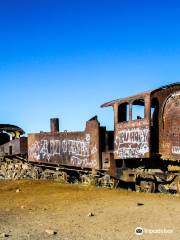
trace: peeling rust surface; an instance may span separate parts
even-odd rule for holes
[[[164,160],[180,160],[180,83],[169,84],[160,88],[138,94],[134,96],[121,99],[114,100],[104,104],[100,107],[107,107],[112,106],[114,110],[114,124],[115,128],[114,145],[114,159],[130,159],[158,157]],[[139,101],[139,105],[141,100],[144,100],[144,115],[143,119],[132,119],[133,105],[135,101]],[[129,109],[125,109],[125,105],[129,105]],[[123,104],[120,112],[119,106]]]
[[[115,147],[114,154],[116,159],[138,158],[150,157],[149,156],[149,136],[150,132],[149,130],[149,126],[147,125],[140,124],[140,126],[138,126],[131,124],[131,126],[122,127],[122,126],[117,127],[115,139]]]
[[[0,156],[2,157],[6,156],[19,155],[24,154],[22,155],[27,155],[27,137],[20,137],[26,132],[19,127],[14,125],[8,124],[0,124]]]
[[[180,91],[177,91],[169,96],[165,103],[162,114],[163,122],[162,127],[161,150],[163,157],[163,158],[167,159],[176,160],[180,160]]]
[[[86,123],[86,127],[85,131],[81,132],[57,132],[29,134],[28,137],[28,155],[29,161],[33,161],[61,165],[71,166],[83,168],[93,168],[98,169],[100,166],[100,158],[99,154],[100,150],[99,138],[100,126],[98,120],[91,120]]]
[[[27,137],[19,137],[21,138],[17,138],[6,143],[0,146],[0,156],[4,156],[21,155],[27,155]]]
[[[116,102],[114,106],[115,117],[114,118],[115,123],[114,150],[114,159],[131,159],[150,158],[150,120],[149,116],[150,108],[150,93],[143,93],[143,94],[139,94],[134,97],[129,97],[125,99],[120,102]],[[141,105],[141,98],[144,102],[144,118],[136,119],[135,120],[132,118],[133,114],[133,103],[138,100]],[[121,122],[119,122],[119,117],[123,114],[121,110],[119,110],[119,106],[124,103],[126,103],[130,106],[126,113],[129,119]]]

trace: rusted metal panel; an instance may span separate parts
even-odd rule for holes
[[[168,160],[180,160],[180,91],[177,91],[169,95],[164,104],[162,107],[162,119],[161,130],[160,147],[160,151],[162,155],[162,158]]]
[[[27,142],[28,142],[27,137],[20,137],[20,154],[28,156],[27,155],[28,151],[28,147]]]
[[[119,102],[119,101],[114,104],[114,114],[115,112],[114,121],[115,128],[114,145],[114,158],[117,159],[130,159],[145,158],[149,158],[150,156],[150,94],[148,93],[142,93],[144,94],[139,94],[134,97],[129,97]],[[145,118],[141,119],[132,120],[132,106],[133,102],[138,99],[143,99],[145,104],[144,109],[144,117]],[[118,106],[124,102],[129,104],[130,108],[129,107],[129,112],[127,113],[129,116],[129,120],[124,122],[119,122],[118,119]]]
[[[172,84],[158,91],[152,92],[151,96],[151,100],[152,102],[155,98],[157,100],[159,111],[158,109],[157,120],[158,124],[156,124],[156,132],[155,136],[153,133],[153,129],[151,129],[151,140],[152,144],[156,142],[157,147],[156,148],[160,158],[164,160],[170,160],[175,161],[180,159],[180,155],[174,152],[178,149],[179,136],[180,114],[179,116],[180,108],[178,92],[180,91],[180,83],[175,83],[177,84]],[[154,152],[152,147],[152,156]]]
[[[8,156],[15,155],[27,154],[27,138],[25,137],[20,137],[22,138],[18,138],[10,141],[9,142],[4,144],[5,145],[0,146],[0,156],[3,156],[10,155]]]
[[[99,169],[101,161],[100,156],[99,136],[100,126],[99,122],[96,120],[91,120],[86,123],[86,127],[85,131],[81,132],[56,132],[44,133],[28,134],[28,157],[29,161],[34,161],[46,163],[51,164],[63,165],[84,168],[92,168]]]
[[[120,124],[116,124],[115,138],[114,147],[114,158],[117,159],[139,158],[148,158],[150,155],[150,148],[149,143],[150,135],[149,124],[147,120],[139,120],[141,121],[137,121],[128,123]]]

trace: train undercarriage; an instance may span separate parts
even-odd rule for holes
[[[113,188],[117,182],[115,178],[111,177],[104,171],[94,171],[87,169],[72,168],[65,166],[58,166],[43,164],[39,164],[36,162],[33,163],[28,161],[27,159],[21,156],[17,155],[18,156],[4,157],[0,159],[0,180],[19,180],[23,179],[40,180],[54,180],[58,181],[62,183],[81,183],[85,185],[92,185],[110,188]]]
[[[54,180],[63,183],[79,184],[80,183],[86,185],[92,185],[100,187],[115,188],[124,188],[132,190],[138,192],[147,192],[151,193],[158,192],[166,194],[173,193],[180,193],[180,166],[172,166],[170,162],[166,164],[168,169],[152,168],[148,168],[142,165],[136,168],[130,168],[123,163],[122,167],[116,170],[118,177],[110,176],[107,171],[99,170],[93,171],[89,169],[85,169],[73,168],[65,166],[58,166],[43,164],[29,162],[25,156],[16,155],[16,156],[1,157],[0,162],[0,180],[19,180],[23,179],[40,180]]]
[[[148,192],[155,193],[153,192],[168,193],[180,193],[180,166],[179,162],[174,162],[157,159],[159,161],[154,161],[156,159],[143,160],[142,159],[138,161],[134,159],[133,163],[132,165],[132,160],[128,161],[123,160],[122,163],[123,161],[121,168],[117,168],[117,175],[121,181],[123,181],[127,183],[128,184],[134,185],[134,190],[138,192]],[[153,166],[152,162],[157,162]]]

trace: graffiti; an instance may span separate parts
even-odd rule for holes
[[[71,159],[71,164],[75,166],[83,167],[92,168],[97,166],[97,160],[90,160],[87,158],[82,159],[78,157],[74,156],[72,156]]]
[[[172,149],[172,154],[180,154],[180,146],[173,146]]]
[[[93,148],[92,146],[91,155],[92,155],[96,153],[97,151],[97,149],[96,144]]]
[[[138,158],[142,157],[147,153],[149,152],[149,143],[148,145],[149,139],[149,129],[147,128],[133,128],[129,129],[120,131],[119,132],[116,136],[115,141],[115,155],[116,153],[118,157],[126,159],[127,158]]]
[[[86,134],[84,139],[80,140],[62,139],[49,139],[51,140],[44,139],[39,141],[35,141],[29,148],[28,154],[30,158],[35,160],[37,161],[41,161],[46,160],[50,162],[52,157],[56,156],[63,157],[70,159],[71,164],[74,165],[81,166],[92,167],[96,166],[97,162],[93,160],[92,162],[89,158],[97,153],[97,149],[96,145],[90,148],[90,141],[91,139],[90,134]]]

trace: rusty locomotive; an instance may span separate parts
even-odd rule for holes
[[[28,134],[28,137],[21,137],[24,131],[16,126],[8,125],[0,125],[0,179],[19,179],[23,178],[44,179],[56,179],[69,182],[76,182],[81,181],[85,183],[93,183],[102,186],[112,187],[122,183],[135,188],[136,191],[151,192],[159,191],[164,193],[171,192],[180,192],[180,83],[174,83],[127,98],[114,100],[104,104],[100,107],[113,107],[114,113],[114,131],[107,131],[105,127],[101,126],[96,116],[86,122],[85,130],[81,132],[59,132],[59,119],[51,119],[51,131],[32,134]]]

